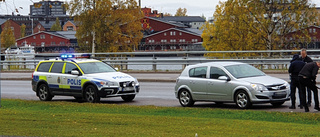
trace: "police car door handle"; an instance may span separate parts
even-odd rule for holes
[[[66,77],[63,77],[63,79],[66,79]]]
[[[51,74],[50,76],[49,74],[48,78],[52,78]]]

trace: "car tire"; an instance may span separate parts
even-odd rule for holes
[[[272,103],[271,102],[272,106],[276,107],[280,107],[281,105],[285,103],[286,102],[274,102],[276,103]]]
[[[135,97],[135,95],[125,95],[120,97],[126,102],[131,102]]]
[[[97,89],[96,87],[92,85],[88,85],[85,89],[84,91],[84,95],[85,101],[92,103],[96,103],[100,102],[100,97],[98,96]]]
[[[178,95],[178,97],[180,104],[184,107],[190,107],[194,105],[194,100],[193,100],[191,95],[189,91],[185,90],[181,90]]]
[[[251,104],[249,95],[244,91],[242,90],[238,92],[235,94],[235,102],[237,106],[238,107],[242,109],[246,109],[251,107],[252,104]]]
[[[48,84],[40,84],[40,85],[37,89],[37,93],[40,100],[43,101],[51,101],[53,97],[53,95],[51,95],[51,94],[47,85]]]

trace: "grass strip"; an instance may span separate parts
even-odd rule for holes
[[[34,101],[3,99],[1,104],[0,113],[0,135],[13,136],[140,136],[194,136],[196,132],[200,137],[205,136],[300,136],[320,136],[319,132],[320,128],[319,114],[311,113],[288,113],[244,110],[236,110],[203,108],[179,108],[167,107],[145,106],[135,106],[107,104],[78,103],[70,102],[48,102]]]

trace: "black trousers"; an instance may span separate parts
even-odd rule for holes
[[[301,102],[301,98],[300,91],[301,93],[300,88],[299,77],[297,76],[291,76],[290,90],[290,94],[291,102],[292,106],[295,106],[296,102],[296,90],[298,87],[299,99],[300,105],[302,104]]]
[[[299,77],[300,89],[301,93],[300,91],[301,99],[301,105],[305,106],[303,107],[308,107],[306,101],[306,87],[310,88],[310,90],[312,90],[314,94],[315,108],[319,108],[318,90],[314,82],[312,82],[310,78],[307,78]]]

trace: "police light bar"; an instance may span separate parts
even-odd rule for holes
[[[60,57],[62,59],[75,58],[90,58],[91,56],[91,54],[79,54],[81,55],[77,54],[79,55],[69,54],[61,54]]]
[[[74,58],[76,56],[72,54],[61,54],[60,57],[61,59]]]

